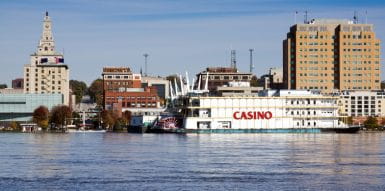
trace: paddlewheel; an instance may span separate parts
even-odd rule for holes
[[[157,126],[158,126],[164,129],[171,129],[180,128],[180,122],[177,118],[173,117],[167,117],[162,119],[161,119],[157,122]]]

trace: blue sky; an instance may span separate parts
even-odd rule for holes
[[[65,52],[65,60],[71,69],[70,78],[89,82],[101,76],[102,66],[128,66],[135,72],[139,72],[144,63],[143,53],[149,53],[149,74],[164,76],[175,73],[183,73],[187,70],[190,74],[194,74],[209,66],[221,66],[230,65],[230,52],[231,48],[237,51],[238,68],[242,71],[248,71],[249,56],[248,49],[254,47],[254,73],[259,76],[267,72],[270,67],[280,67],[282,63],[282,42],[290,26],[294,24],[294,12],[299,11],[297,18],[298,23],[303,20],[303,11],[308,10],[310,18],[352,18],[354,11],[358,11],[360,20],[364,21],[364,12],[368,12],[368,23],[374,24],[377,35],[381,40],[385,41],[385,1],[361,1],[351,0],[335,1],[290,0],[154,0],[60,0],[0,0],[0,63],[2,67],[0,71],[0,83],[10,84],[11,79],[22,77],[23,66],[29,63],[29,55],[35,51],[39,39],[41,35],[43,14],[47,9],[53,21],[53,29],[57,52]],[[382,80],[385,76],[384,67],[382,67]],[[385,53],[382,48],[382,58]]]

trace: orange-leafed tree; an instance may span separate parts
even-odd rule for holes
[[[47,107],[43,106],[40,106],[34,110],[33,115],[33,122],[37,124],[39,127],[46,128],[48,127],[49,111]]]

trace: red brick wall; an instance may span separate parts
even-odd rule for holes
[[[115,92],[105,91],[105,95],[104,99],[105,105],[112,105],[119,102],[119,97],[121,97],[121,108],[133,108],[133,107],[137,108],[139,103],[141,108],[156,108],[160,101],[160,99],[157,94],[156,88],[154,87],[148,87],[150,88],[146,88],[143,92]]]

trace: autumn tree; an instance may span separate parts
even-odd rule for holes
[[[348,116],[350,117],[347,117],[346,122],[348,125],[353,125],[354,121],[352,116]]]
[[[70,119],[72,115],[72,111],[71,110],[68,106],[62,105],[60,106],[55,106],[51,111],[51,119],[50,117],[51,122],[56,124],[57,125],[62,126],[65,124],[66,124],[70,123]]]
[[[124,112],[123,113],[122,118],[124,118],[127,122],[126,126],[127,125],[130,123],[132,114],[130,110],[129,112],[128,110]]]
[[[40,106],[34,110],[33,115],[33,122],[37,124],[40,127],[44,128],[44,129],[48,127],[49,115],[49,111],[47,107],[43,106]]]
[[[104,110],[101,112],[101,116],[103,123],[104,127],[108,129],[112,129],[114,126],[118,118],[117,114],[112,111],[108,110]]]
[[[81,100],[87,89],[87,86],[85,82],[81,81],[74,80],[70,80],[69,85],[70,83],[70,87],[73,93],[76,97],[76,103],[79,103]]]
[[[88,89],[88,94],[93,101],[97,103],[97,105],[101,106],[103,103],[103,80],[101,79],[96,79],[98,80],[94,80]]]
[[[10,123],[10,127],[12,131],[20,131],[21,129],[21,127],[19,123],[17,122],[13,121]]]
[[[123,128],[127,126],[128,122],[126,118],[120,117],[122,118],[118,118],[115,123],[113,127],[113,131],[119,131],[123,130]]]

